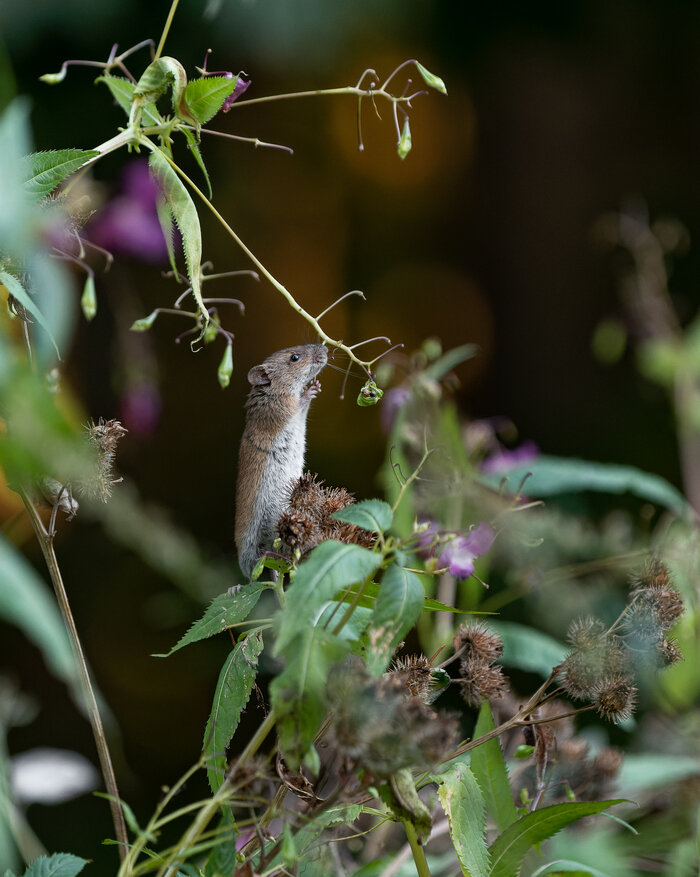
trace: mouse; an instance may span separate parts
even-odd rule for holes
[[[278,350],[248,372],[248,381],[252,385],[245,404],[245,424],[239,450],[236,498],[235,539],[241,571],[249,579],[259,558],[271,547],[280,515],[288,506],[291,488],[303,474],[306,440],[307,419],[311,403],[322,389],[317,377],[326,365],[328,358],[327,349],[321,344],[307,344]]]

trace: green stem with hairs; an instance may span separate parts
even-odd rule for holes
[[[411,822],[404,820],[403,824],[406,835],[413,857],[419,877],[431,877],[431,875],[426,859],[423,847],[418,840],[415,828]]]

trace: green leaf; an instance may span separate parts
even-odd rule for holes
[[[425,376],[433,380],[438,380],[458,365],[474,357],[479,351],[478,345],[469,343],[452,349],[443,354],[441,357],[427,367],[424,372]]]
[[[419,73],[428,86],[446,95],[447,93],[446,86],[441,78],[427,70],[423,65],[416,61],[415,63]]]
[[[128,79],[107,74],[98,78],[96,82],[105,84],[109,89],[113,97],[126,114],[130,116],[136,85]],[[154,103],[145,103],[142,108],[142,123],[151,126],[162,125],[162,120]]]
[[[382,500],[371,499],[361,501],[347,506],[333,513],[332,517],[337,520],[353,524],[370,531],[382,533],[390,528],[393,518],[393,513],[390,505]]]
[[[526,671],[538,673],[544,677],[548,677],[553,668],[563,661],[568,651],[564,645],[553,638],[539,631],[514,622],[507,622],[497,621],[492,624],[494,630],[501,637],[503,644],[503,652],[501,660],[504,664]]]
[[[410,153],[412,146],[412,140],[409,119],[407,115],[404,120],[399,141],[397,147],[397,153],[400,159],[404,159]]]
[[[318,814],[314,817],[304,822],[302,826],[293,837],[298,857],[302,857],[312,844],[322,835],[323,831],[334,826],[343,825],[349,825],[360,817],[363,810],[362,805],[356,804],[337,804]],[[274,871],[282,862],[282,851],[268,864],[268,873]],[[306,873],[305,864],[302,860],[299,867],[300,877]],[[330,872],[321,872],[325,876]]]
[[[207,123],[221,108],[224,102],[233,92],[236,86],[238,77],[210,76],[193,80],[188,83],[185,92],[185,99],[190,111],[202,125]]]
[[[490,848],[492,867],[491,877],[517,877],[521,861],[530,848],[552,836],[568,825],[584,817],[596,814],[618,803],[622,803],[624,798],[606,801],[565,803],[551,806],[529,813],[507,828],[493,843]]]
[[[225,348],[224,355],[218,368],[218,381],[220,385],[224,389],[229,386],[230,380],[233,370],[233,352],[231,343],[227,343]]]
[[[418,576],[393,562],[384,573],[376,600],[370,628],[366,659],[369,672],[376,676],[381,675],[386,669],[398,644],[415,624],[423,608],[425,594],[423,586]]]
[[[592,462],[571,458],[560,458],[543,455],[532,460],[529,464],[510,469],[506,472],[480,476],[482,482],[497,489],[505,474],[508,480],[507,485],[514,490],[518,488],[523,478],[530,472],[523,488],[525,494],[532,497],[543,497],[566,493],[590,491],[618,494],[628,491],[643,499],[665,507],[679,516],[686,516],[689,512],[688,503],[679,491],[660,476],[643,471],[631,466]]]
[[[208,196],[211,201],[212,196],[212,191],[211,182],[201,154],[200,147],[194,134],[189,128],[183,128],[182,130],[187,142],[189,148],[191,152],[202,172],[207,186]]]
[[[46,332],[56,352],[57,356],[60,360],[60,353],[56,341],[47,321],[37,306],[34,300],[24,288],[18,279],[12,275],[4,271],[0,271],[0,282],[19,303],[36,321]]]
[[[457,762],[449,771],[439,777],[438,797],[448,819],[450,835],[463,873],[467,877],[490,877],[489,856],[485,840],[485,823],[484,800],[478,782],[467,764],[463,762]]]
[[[486,806],[491,817],[502,832],[518,819],[510,788],[507,769],[498,738],[493,738],[471,750],[470,761],[471,769],[483,792]],[[474,741],[496,728],[488,701],[482,704],[473,736]]]
[[[203,877],[223,877],[223,875],[231,875],[235,872],[237,865],[237,856],[236,843],[239,836],[239,832],[229,807],[224,807],[222,811],[216,835],[217,844],[212,850],[206,862],[203,873]]]
[[[201,618],[192,624],[188,630],[173,648],[165,655],[158,655],[158,657],[166,657],[187,645],[213,636],[245,620],[255,606],[266,585],[259,583],[251,583],[242,586],[233,593],[226,593],[218,595],[210,604]]]
[[[302,628],[287,645],[285,651],[287,662],[285,669],[271,684],[270,689],[272,707],[277,717],[277,730],[283,755],[291,770],[297,770],[322,722],[326,711],[326,685],[330,666],[343,658],[350,650],[350,643],[333,635],[319,626],[309,623]]]
[[[56,853],[50,856],[43,856],[33,861],[26,871],[24,877],[74,877],[82,871],[89,861],[74,855],[65,853]]]
[[[37,201],[53,192],[55,188],[90,159],[101,154],[94,150],[66,149],[39,152],[28,155],[23,162],[25,174],[25,188]]]
[[[700,758],[691,756],[667,754],[663,753],[643,753],[637,754],[626,754],[616,784],[625,795],[632,796],[642,790],[667,787],[672,783],[700,774]]]
[[[81,698],[78,694],[77,669],[66,630],[52,594],[23,556],[0,534],[0,617],[18,627],[41,651],[49,669],[58,677],[71,685],[76,693],[74,697]]]
[[[97,302],[94,276],[91,274],[87,274],[83,292],[81,298],[81,308],[86,319],[90,321],[96,316],[97,310]]]
[[[549,874],[567,873],[574,877],[581,874],[581,877],[612,877],[607,872],[603,872],[589,865],[569,860],[559,859],[546,864],[532,873],[531,877],[540,877],[540,875]]]
[[[197,306],[202,318],[202,330],[194,343],[200,339],[205,330],[210,318],[201,296],[201,261],[202,247],[200,222],[195,206],[186,188],[161,151],[157,149],[152,151],[149,160],[151,171],[161,190],[162,197],[166,203],[181,234],[188,277]]]
[[[342,589],[365,580],[378,568],[381,562],[381,555],[355,545],[349,545],[334,541],[328,541],[319,545],[299,567],[286,595],[286,603],[281,622],[275,650],[276,654],[282,653],[295,636],[311,626],[324,604],[330,600]]]
[[[207,774],[211,791],[215,794],[223,782],[226,766],[226,749],[238,726],[242,712],[248,701],[255,681],[259,656],[263,648],[262,635],[258,632],[240,641],[232,651],[221,670],[216,688],[211,711],[205,734],[203,753],[207,758]]]
[[[152,62],[145,70],[135,87],[134,94],[135,103],[143,107],[155,102],[162,95],[172,88],[172,103],[173,109],[178,116],[199,130],[200,126],[199,122],[189,110],[185,96],[187,83],[187,77],[183,66],[177,59],[165,56]]]

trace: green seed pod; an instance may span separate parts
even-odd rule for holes
[[[399,142],[397,148],[398,157],[403,160],[410,153],[412,146],[412,140],[408,115],[404,121]]]
[[[377,404],[383,395],[383,390],[380,389],[372,379],[368,379],[357,397],[357,404],[362,407],[369,407]]]
[[[97,302],[95,284],[93,275],[88,274],[85,283],[80,303],[84,315],[87,321],[91,321],[95,316],[97,312]]]
[[[227,343],[224,355],[218,369],[218,380],[221,387],[224,388],[228,387],[233,370],[233,364],[232,345]]]
[[[150,314],[143,318],[137,320],[130,326],[131,331],[140,332],[148,331],[152,326],[159,313],[158,308]]]

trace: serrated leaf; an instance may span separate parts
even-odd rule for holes
[[[90,321],[96,316],[97,310],[97,301],[94,277],[92,274],[88,274],[85,282],[83,291],[80,302],[82,311],[86,319]]]
[[[486,806],[491,817],[501,831],[516,821],[518,817],[511,793],[507,769],[499,741],[496,737],[471,750],[470,767],[483,792]],[[473,735],[474,741],[496,728],[488,702],[483,701]]]
[[[690,511],[687,501],[678,490],[660,476],[646,472],[631,466],[593,462],[572,458],[563,458],[541,455],[527,464],[510,469],[506,472],[479,476],[482,483],[498,488],[505,474],[507,478],[507,489],[517,489],[525,476],[530,473],[523,488],[524,495],[535,497],[545,497],[565,493],[591,491],[615,494],[631,493],[643,499],[665,507],[679,516],[687,515]]]
[[[38,152],[28,155],[24,160],[25,179],[24,184],[25,188],[37,201],[53,192],[57,187],[61,183],[90,159],[101,154],[94,150],[69,149]]]
[[[337,520],[353,524],[367,530],[380,533],[386,531],[391,525],[393,518],[393,513],[390,505],[382,500],[370,499],[351,504],[333,513],[332,517]]]
[[[568,825],[587,816],[599,813],[618,803],[622,803],[624,798],[597,802],[577,802],[553,805],[529,813],[507,828],[493,843],[490,848],[492,866],[491,877],[517,877],[521,861],[530,848],[552,836]]]
[[[65,853],[56,853],[50,856],[43,856],[33,861],[26,870],[24,877],[74,877],[82,871],[89,861],[74,855]]]
[[[369,633],[369,642],[366,659],[369,672],[376,676],[381,675],[386,669],[398,644],[415,624],[423,608],[425,593],[420,579],[413,573],[394,563],[385,570],[376,600]]]
[[[186,188],[161,151],[157,149],[152,151],[149,160],[149,165],[163,197],[181,234],[188,277],[197,306],[202,318],[202,328],[200,334],[194,343],[200,339],[205,330],[210,318],[201,296],[201,261],[202,247],[200,222],[195,206]]]
[[[555,639],[535,629],[513,622],[495,621],[492,626],[495,631],[501,638],[503,645],[503,653],[500,660],[505,664],[529,672],[535,672],[547,678],[554,667],[563,661],[568,651],[564,645]]]
[[[439,777],[438,796],[443,809],[448,818],[450,834],[464,877],[490,877],[489,856],[485,840],[485,820],[484,801],[481,789],[468,765],[463,762],[458,762],[447,772]]]
[[[415,63],[419,73],[426,84],[430,87],[446,95],[447,94],[447,90],[443,80],[439,77],[428,70],[423,65],[416,61]]]
[[[342,589],[363,581],[377,569],[382,561],[380,555],[356,545],[349,545],[334,541],[327,541],[318,546],[299,567],[286,595],[286,603],[281,622],[275,650],[276,654],[282,653],[296,635],[310,627],[326,602],[330,601]]]
[[[0,271],[0,285],[4,286],[8,291],[19,303],[36,321],[46,332],[56,352],[57,356],[60,360],[60,352],[53,334],[46,320],[36,304],[34,300],[24,288],[18,279],[4,271]]]
[[[126,114],[130,116],[132,103],[136,86],[133,82],[125,78],[107,74],[98,78],[96,82],[106,84],[114,99]],[[147,103],[142,106],[142,123],[151,126],[162,125],[162,120],[154,103]]]
[[[255,681],[259,656],[263,648],[262,635],[258,632],[240,641],[230,654],[223,666],[218,679],[210,715],[205,733],[203,753],[207,760],[207,776],[212,793],[216,793],[223,782],[226,766],[226,749],[238,726],[242,712],[248,701]]]
[[[207,608],[203,616],[192,624],[189,629],[172,649],[164,657],[168,656],[187,645],[213,636],[245,620],[256,605],[261,594],[265,589],[267,585],[256,583],[250,583],[243,586],[233,594],[226,593],[218,595]]]
[[[234,92],[238,77],[210,76],[192,80],[188,83],[185,92],[185,97],[189,110],[198,120],[201,124],[205,124],[219,112],[224,102]]]
[[[202,157],[199,145],[193,132],[187,128],[182,129],[191,152],[202,172],[206,182],[209,200],[211,200],[212,196],[212,189],[210,179]]]
[[[167,201],[159,196],[156,200],[156,214],[165,240],[169,263],[176,279],[179,275],[175,254],[174,241],[174,223],[171,211]]]
[[[233,353],[231,344],[227,344],[225,348],[224,354],[218,368],[217,374],[219,385],[224,389],[229,386],[230,380],[233,370]]]
[[[326,685],[330,666],[339,661],[349,652],[350,643],[335,636],[318,625],[308,624],[287,643],[285,651],[286,668],[270,685],[271,702],[277,719],[277,730],[283,755],[291,770],[298,769],[322,722],[326,711]]]

